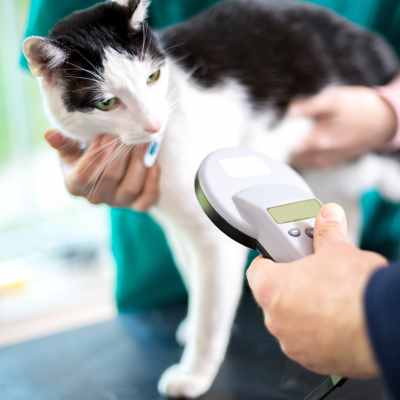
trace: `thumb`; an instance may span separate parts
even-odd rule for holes
[[[335,105],[335,99],[333,98],[333,94],[331,90],[326,90],[312,97],[306,99],[296,100],[292,103],[289,109],[289,116],[294,117],[302,117],[317,118],[331,113],[333,108]]]
[[[58,131],[50,130],[45,133],[45,139],[50,146],[57,151],[59,155],[63,162],[67,164],[72,164],[80,158],[82,154],[81,146],[78,142],[68,138],[64,136]]]
[[[314,248],[316,252],[324,246],[337,243],[349,242],[346,216],[344,210],[339,205],[331,203],[323,206],[321,209],[316,221],[314,236]]]

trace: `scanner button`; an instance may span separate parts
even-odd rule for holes
[[[290,229],[288,233],[289,233],[290,236],[295,237],[299,237],[301,236],[301,232],[300,229],[296,228],[292,228],[294,229]]]
[[[307,236],[313,239],[314,237],[314,228],[308,227],[310,228],[306,228],[305,232]]]

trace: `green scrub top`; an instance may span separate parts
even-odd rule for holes
[[[175,266],[174,260],[161,229],[148,215],[125,209],[111,209],[110,215],[111,223],[111,244],[117,267],[116,282],[116,301],[120,311],[154,308],[185,300],[186,294],[183,284]],[[390,259],[399,259],[400,215],[400,207],[396,204],[386,201],[374,190],[364,196],[361,201],[364,217],[362,240],[362,247],[380,252]],[[381,33],[400,52],[400,5],[397,0],[316,0],[311,2],[328,7],[367,28]],[[26,35],[45,35],[57,20],[74,11],[91,6],[100,1],[94,0],[72,0],[61,2],[50,0],[32,0],[27,26]],[[149,23],[156,28],[161,28],[185,19],[216,2],[216,0],[153,0],[149,15]]]

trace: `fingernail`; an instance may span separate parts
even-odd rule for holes
[[[345,220],[345,214],[343,209],[339,205],[332,203],[333,204],[328,204],[323,206],[320,214],[323,219],[324,220],[328,222],[339,222],[343,221],[344,218]]]
[[[47,131],[44,136],[45,136],[46,139],[50,139],[59,135],[60,134],[56,131]]]
[[[60,133],[57,131],[49,131],[45,133],[45,139],[51,144],[55,146],[59,146],[63,144],[64,140],[64,136]]]

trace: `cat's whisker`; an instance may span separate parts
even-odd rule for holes
[[[147,24],[143,24],[142,26],[143,38],[142,48],[141,52],[140,59],[142,62],[144,60],[147,49],[150,44],[150,42],[148,42],[148,38],[149,36],[147,33],[148,28]]]
[[[97,84],[102,83],[102,81],[91,78],[79,76],[69,75],[65,75],[66,78],[81,80],[85,80],[97,83]]]
[[[182,47],[185,43],[183,42],[179,43],[177,43],[169,46],[165,46],[163,49],[168,53],[168,51],[172,50],[176,48]]]
[[[75,75],[77,71],[80,72],[85,72],[92,76],[94,78],[98,79],[99,81],[103,81],[103,77],[102,76],[97,74],[94,72],[84,68],[78,65],[73,64],[69,62],[66,62],[66,64],[70,65],[76,68],[66,68],[65,71],[71,71],[75,73]]]
[[[91,179],[93,182],[87,194],[87,197],[90,202],[91,198],[92,200],[97,188],[100,184],[103,176],[107,168],[109,160],[104,160],[103,164],[92,174]]]
[[[119,142],[119,138],[116,138],[111,141],[102,145],[101,147],[97,148],[96,149],[91,151],[93,155],[95,155],[99,153],[103,152],[107,150],[113,146],[114,146]]]
[[[103,81],[103,78],[98,74],[94,72],[84,68],[83,67],[70,62],[66,62],[66,64],[70,65],[77,68],[80,71],[86,72],[93,76],[101,81]]]
[[[90,66],[93,67],[93,68],[95,72],[98,76],[98,77],[102,78],[100,70],[86,57],[85,57],[83,53],[77,49],[75,49],[76,52],[86,61],[87,61]]]
[[[187,55],[181,55],[183,56],[174,58],[174,62],[177,64],[178,64],[182,61],[183,61],[189,57],[190,57],[190,54],[185,54]]]
[[[63,152],[68,151],[74,148],[76,144],[75,142],[68,141],[62,145],[58,148],[58,150]]]
[[[195,66],[190,70],[187,72],[187,80],[189,81],[201,67],[200,65],[196,65],[198,66]]]
[[[88,199],[90,200],[95,194],[97,188],[101,183],[102,177],[103,179],[104,174],[109,166],[120,157],[124,155],[125,144],[121,143],[120,143],[116,150],[114,154],[111,158],[107,160],[106,159],[104,164],[99,171],[94,181],[94,183],[88,194]]]
[[[101,179],[105,171],[105,170],[104,166],[99,168],[94,180],[94,181],[87,194],[87,198],[90,202],[92,200],[96,190],[101,181]]]
[[[145,24],[142,25],[143,40],[141,52],[141,53],[139,58],[142,62],[144,58],[144,52],[146,37],[146,31]]]
[[[102,151],[100,151],[92,155],[92,159],[87,163],[83,169],[82,167],[81,173],[86,173],[93,165],[94,164],[103,156],[104,150]]]
[[[89,84],[90,85],[83,87],[70,90],[75,93],[84,92],[86,92],[90,90],[94,95],[98,94],[99,98],[99,99],[103,99],[104,96],[102,90],[99,88],[95,86],[92,86]]]

